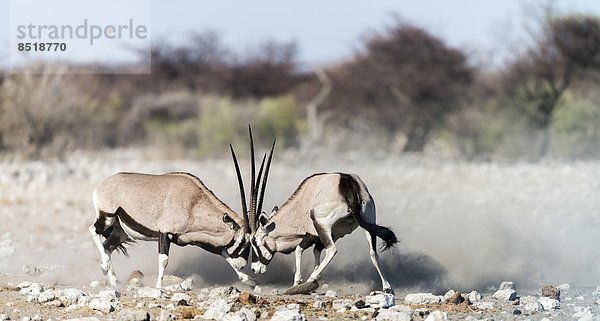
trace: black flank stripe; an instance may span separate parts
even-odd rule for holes
[[[158,238],[159,236],[159,231],[154,231],[142,225],[136,221],[130,216],[126,212],[125,210],[119,207],[116,212],[119,218],[126,226],[143,235],[147,237]]]

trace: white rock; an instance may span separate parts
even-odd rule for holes
[[[179,283],[164,287],[164,290],[172,292],[189,291],[192,289],[193,280],[190,278],[188,278]]]
[[[469,302],[474,303],[479,301],[482,299],[482,295],[476,291],[471,291],[471,292],[467,294],[467,295]]]
[[[280,309],[275,312],[270,320],[273,321],[305,321],[306,319],[304,315],[299,312],[299,310],[293,309]]]
[[[187,278],[182,282],[180,283],[180,287],[181,287],[183,291],[189,291],[193,289],[193,279],[191,278]]]
[[[390,309],[380,309],[378,314],[375,320],[380,321],[412,321],[411,313],[410,312],[402,311],[398,311]]]
[[[171,301],[175,302],[179,302],[183,300],[188,306],[192,298],[191,296],[185,293],[174,293],[171,297]]]
[[[47,290],[39,294],[37,299],[39,303],[44,303],[49,302],[55,299],[56,296],[55,291],[51,290]]]
[[[543,311],[544,309],[543,305],[541,303],[537,302],[533,303],[528,303],[524,305],[524,308],[526,312],[536,312]]]
[[[138,289],[137,293],[138,297],[145,298],[159,299],[162,295],[162,291],[161,290],[156,288],[145,287],[143,288]]]
[[[254,292],[259,294],[262,293],[262,288],[260,286],[256,285],[254,288]]]
[[[336,292],[332,290],[328,290],[325,294],[326,297],[330,297],[333,298],[337,297],[337,293]]]
[[[19,283],[16,287],[20,289],[26,288],[31,286],[33,283],[28,281],[24,281],[24,282]]]
[[[516,287],[514,282],[508,281],[503,281],[500,285],[498,289],[499,290],[504,290],[511,289],[516,291]]]
[[[101,291],[98,293],[98,297],[102,300],[107,301],[116,301],[120,298],[121,294],[118,290],[113,290],[107,290]]]
[[[550,311],[551,310],[560,308],[560,302],[557,300],[546,297],[542,297],[538,299],[538,302],[543,306],[544,310]]]
[[[599,319],[597,318],[595,318],[593,314],[590,312],[588,312],[580,318],[579,317],[578,321],[595,321]]]
[[[387,293],[376,293],[378,294],[370,295],[366,296],[365,301],[366,305],[368,305],[375,308],[387,308],[391,307],[395,305],[395,297],[393,294]]]
[[[414,294],[410,294],[406,295],[405,299],[404,299],[406,303],[413,304],[440,304],[444,301],[444,297],[442,296],[438,296],[434,295],[431,293],[418,293]]]
[[[220,298],[229,297],[232,295],[239,295],[240,291],[236,288],[232,286],[228,286],[230,287],[218,287],[211,290],[209,294],[208,293],[209,298]]]
[[[164,309],[171,310],[175,309],[175,305],[172,303],[168,304],[164,307],[166,308]]]
[[[212,302],[204,314],[203,317],[207,319],[211,319],[220,320],[230,311],[233,304],[228,302],[222,298],[218,298]]]
[[[77,318],[66,319],[63,321],[101,321],[98,318],[94,317],[81,317]]]
[[[520,298],[520,304],[524,309],[527,312],[537,312],[542,311],[544,310],[543,306],[539,303],[537,298],[533,296],[525,296]]]
[[[31,321],[31,318],[26,316],[22,318],[22,321]]]
[[[513,301],[517,298],[517,293],[514,289],[508,288],[500,290],[498,290],[491,296],[495,299],[502,301]],[[503,284],[505,283],[504,281]]]
[[[159,317],[159,321],[175,321],[176,319],[176,315],[173,314],[166,310],[161,310],[161,313]]]
[[[300,305],[297,303],[290,303],[292,304],[287,304],[286,307],[288,309],[295,309],[299,310],[300,309]]]
[[[111,301],[103,300],[98,298],[94,298],[89,302],[88,307],[94,310],[100,311],[104,313],[109,313],[113,311],[114,311],[114,306],[112,302]]]
[[[591,312],[591,308],[589,307],[584,308],[580,307],[574,307],[574,310],[577,312],[572,315],[572,318],[580,318],[585,316],[589,314],[589,315],[593,314]]]
[[[63,289],[58,292],[58,298],[62,303],[63,305],[67,307],[71,305],[79,304],[83,304],[87,302],[89,300],[86,297],[85,293],[77,289],[71,288],[65,288],[67,289]]]
[[[106,285],[106,284],[105,280],[104,282],[100,282],[100,281],[95,280],[91,282],[90,282],[89,286],[93,288],[95,288]]]
[[[558,285],[557,288],[561,293],[567,293],[570,289],[570,285],[567,283],[563,283],[565,284]]]
[[[454,291],[456,290],[451,289],[447,291],[445,295],[444,293],[444,298],[447,300],[448,299],[457,292]]]
[[[20,289],[19,293],[25,295],[32,294],[38,294],[44,291],[46,289],[45,288],[44,284],[40,283],[28,283],[30,284],[24,283],[26,284],[20,283],[17,287],[21,288]],[[26,286],[20,287],[22,286],[20,285],[28,285]]]
[[[314,305],[313,303],[313,308],[319,310],[324,309],[325,307],[325,305],[323,301],[319,300],[315,300]]]
[[[429,314],[425,320],[426,321],[447,321],[448,319],[447,314],[446,312],[442,312],[438,310],[436,310]]]
[[[595,290],[592,294],[597,296],[600,295],[600,286],[597,286]]]
[[[332,304],[332,309],[338,311],[336,310],[344,309],[348,309],[352,305],[352,301],[348,299],[337,299],[339,300],[334,300]]]
[[[480,310],[488,310],[496,308],[493,302],[483,301],[479,301],[475,303],[474,302],[473,306]]]
[[[225,315],[222,320],[227,321],[256,321],[257,318],[254,312],[246,308],[243,308],[236,312],[230,312]]]
[[[0,321],[6,321],[10,320],[10,317],[6,314],[0,314]]]

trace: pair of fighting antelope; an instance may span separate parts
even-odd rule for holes
[[[159,175],[135,173],[117,173],[100,182],[93,192],[93,202],[97,220],[88,228],[101,255],[101,270],[107,275],[111,285],[116,286],[118,281],[111,261],[111,253],[117,249],[127,254],[124,244],[135,240],[158,241],[158,276],[156,287],[161,288],[171,243],[181,246],[196,245],[210,252],[223,256],[244,283],[253,285],[251,278],[243,271],[252,249],[252,272],[264,273],[275,253],[295,253],[296,263],[294,286],[313,288],[321,273],[338,251],[334,242],[359,227],[365,229],[372,262],[380,276],[384,291],[391,292],[391,286],[382,273],[376,248],[376,236],[384,240],[384,248],[389,248],[397,242],[395,234],[388,228],[376,224],[375,204],[363,181],[357,175],[340,173],[323,173],[311,175],[304,180],[290,198],[279,208],[275,206],[270,216],[261,211],[275,143],[274,141],[265,165],[266,153],[263,157],[257,178],[255,169],[254,144],[251,130],[249,127],[251,161],[250,208],[247,207],[244,186],[234,148],[230,146],[240,192],[242,212],[242,217],[221,201],[196,177],[187,173],[177,172]],[[314,245],[315,268],[302,286],[301,259],[303,251]],[[322,250],[325,254],[324,260],[320,260]]]

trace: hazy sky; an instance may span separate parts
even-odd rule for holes
[[[221,34],[225,44],[239,51],[250,49],[255,42],[271,39],[282,41],[295,40],[299,46],[299,57],[304,66],[331,62],[351,55],[353,51],[360,47],[360,38],[370,31],[381,30],[395,15],[407,21],[424,27],[454,46],[460,46],[477,58],[503,54],[523,36],[524,5],[547,3],[547,1],[521,0],[488,1],[480,0],[423,0],[419,1],[391,0],[361,1],[337,0],[313,0],[295,1],[269,0],[245,1],[204,0],[200,1],[185,0],[165,1],[151,1],[152,41],[156,42],[165,39],[176,42],[185,41],[187,33],[209,29],[215,30]],[[600,0],[557,0],[553,2],[559,10],[568,12],[573,11],[600,14]],[[0,61],[6,60],[8,55],[8,0],[0,0]],[[54,14],[59,17],[69,8],[57,8]],[[105,53],[104,57],[113,60],[118,58]]]

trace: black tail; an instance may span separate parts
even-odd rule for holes
[[[126,237],[126,234],[119,225],[115,224],[116,225],[111,226],[101,234],[105,237],[105,241],[103,243],[104,248],[110,251],[116,251],[121,252],[124,256],[129,257],[129,255],[125,245],[134,244],[135,241]]]
[[[376,236],[382,239],[384,243],[382,246],[382,252],[394,246],[399,242],[394,232],[389,228],[369,223],[359,220],[359,225],[370,233],[372,237]]]
[[[368,231],[373,238],[376,236],[382,239],[384,243],[383,246],[383,252],[397,244],[398,240],[394,232],[389,228],[370,223],[363,221],[360,215],[361,211],[360,185],[351,175],[340,173],[339,191],[349,205],[352,214],[358,222],[360,227]],[[373,242],[373,247],[375,247],[375,242]]]

